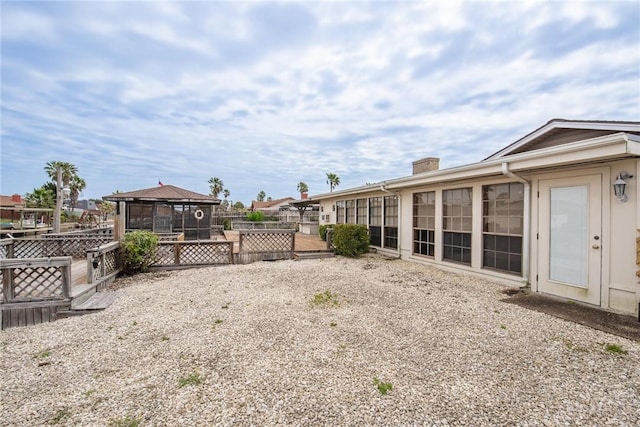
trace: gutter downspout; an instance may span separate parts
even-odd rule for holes
[[[398,259],[401,259],[401,236],[402,208],[401,197],[400,192],[396,192],[389,190],[385,188],[385,184],[384,183],[379,186],[381,191],[395,195],[398,199],[398,224],[397,253]],[[382,226],[384,230],[384,209],[383,212],[383,222]],[[384,241],[383,246],[384,248]]]
[[[503,175],[514,179],[524,184],[523,222],[523,236],[522,259],[522,273],[523,287],[530,285],[529,280],[530,262],[530,258],[529,254],[530,250],[530,240],[531,234],[530,230],[531,218],[530,208],[531,204],[531,186],[530,182],[510,171],[508,163],[505,162],[501,164]]]

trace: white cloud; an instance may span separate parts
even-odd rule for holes
[[[54,21],[46,15],[25,9],[16,9],[8,7],[6,3],[3,5],[2,20],[2,38],[10,40],[18,39],[42,42],[53,42],[56,38],[56,26]]]
[[[630,41],[629,8],[622,3],[597,3],[573,8],[574,3],[504,2],[300,3],[280,5],[274,16],[256,16],[256,10],[265,11],[265,3],[98,3],[95,8],[69,2],[64,13],[59,13],[55,1],[37,13],[17,2],[11,4],[11,15],[24,21],[35,13],[40,38],[7,22],[3,11],[2,94],[2,191],[28,192],[42,183],[42,166],[55,157],[76,163],[88,183],[88,197],[156,185],[157,179],[205,193],[209,176],[220,176],[232,191],[232,199],[247,202],[261,189],[274,196],[295,195],[295,185],[300,179],[310,183],[312,193],[326,190],[323,174],[332,170],[341,176],[341,188],[410,174],[412,160],[431,155],[442,157],[443,168],[478,161],[554,117],[621,120],[639,117],[637,101],[640,54]],[[269,24],[287,22],[287,16],[301,17],[310,28],[295,27],[288,38],[287,26],[270,31]]]

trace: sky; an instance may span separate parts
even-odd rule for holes
[[[157,186],[159,181],[208,195],[208,178],[219,177],[230,192],[229,200],[250,203],[261,190],[274,199],[290,196],[298,198],[297,183],[307,182],[311,195],[329,192],[325,173],[338,174],[343,189],[410,175],[414,159],[439,156],[441,169],[477,162],[555,118],[582,120],[640,120],[640,7],[637,1],[527,2],[416,1],[378,2],[297,2],[17,1],[3,0],[1,6],[1,100],[0,195],[25,194],[47,182],[44,166],[50,161],[72,162],[87,185],[80,198],[100,198],[118,191],[130,191]]]

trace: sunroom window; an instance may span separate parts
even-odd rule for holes
[[[443,211],[443,259],[471,265],[472,205],[472,188],[459,188],[461,189],[443,190],[442,195],[443,199],[442,203]]]
[[[509,183],[483,186],[483,267],[519,274],[522,270],[522,248],[524,197],[524,187],[522,183]]]
[[[413,196],[413,253],[415,254],[433,257],[435,252],[435,191],[428,192],[414,193]]]
[[[398,200],[397,196],[384,196],[384,248],[397,249],[398,239]]]
[[[373,197],[369,199],[369,222],[370,240],[370,244],[373,246],[382,247],[382,197]]]

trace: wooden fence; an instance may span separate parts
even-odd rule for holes
[[[120,243],[117,241],[88,250],[86,254],[87,260],[87,284],[96,284],[96,290],[100,290],[108,284],[113,282],[118,274],[121,270],[119,263]]]
[[[262,221],[236,221],[234,220],[231,225],[232,230],[272,230],[295,229],[295,222]]]
[[[294,257],[295,241],[295,230],[239,230],[239,251],[237,259],[239,263],[244,264],[257,261],[270,260],[291,259]]]
[[[169,269],[211,265],[233,264],[233,242],[229,241],[159,241],[155,259],[150,266],[152,270],[157,269]]]
[[[43,238],[13,239],[13,258],[35,258],[42,257],[71,256],[75,258],[84,258],[88,250],[113,241],[112,236],[104,234],[98,234],[94,235],[54,236]]]
[[[71,305],[71,266],[73,257],[86,257],[87,267],[87,283],[97,291],[112,282],[120,271],[118,254],[120,246],[119,242],[113,242],[108,234],[101,233],[87,236],[72,236],[68,237],[56,236],[43,239],[0,239],[0,278],[2,285],[0,289],[0,329],[18,326],[26,326],[55,320],[59,310],[68,310]],[[50,256],[60,253],[65,256]]]
[[[2,293],[0,301],[0,329],[17,326],[25,326],[55,320],[58,309],[70,307],[71,273],[72,257],[55,257],[53,258],[13,259],[0,259],[0,270],[2,274]]]

